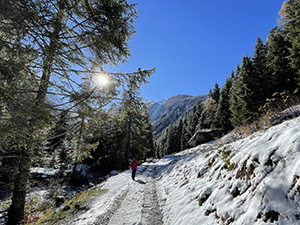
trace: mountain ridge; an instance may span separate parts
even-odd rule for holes
[[[157,135],[165,129],[171,122],[175,121],[182,115],[183,115],[191,109],[196,103],[200,101],[201,102],[205,101],[207,97],[207,95],[200,95],[194,96],[181,94],[177,94],[179,95],[172,96],[167,99],[161,100],[162,101],[152,103],[148,110],[151,120],[155,134],[156,135]]]

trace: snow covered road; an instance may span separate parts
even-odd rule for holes
[[[157,198],[155,177],[156,175],[156,167],[155,163],[145,163],[138,167],[136,181],[131,180],[131,171],[128,170],[108,179],[100,185],[102,189],[107,189],[106,193],[97,197],[90,206],[90,208],[84,213],[68,222],[68,224],[87,225],[134,225],[141,225],[154,224],[158,225],[163,224],[162,220],[162,216]]]

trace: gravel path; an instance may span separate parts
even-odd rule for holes
[[[141,167],[137,174],[136,181],[128,180],[128,187],[117,197],[111,205],[110,209],[105,213],[97,217],[96,221],[93,225],[154,225],[163,225],[162,215],[160,209],[158,202],[158,197],[156,191],[156,184],[155,180],[156,174],[156,166],[153,164],[147,164]],[[129,175],[127,179],[130,179]]]
[[[148,173],[147,185],[145,185],[144,192],[144,198],[142,210],[142,220],[141,224],[145,225],[152,224],[159,225],[163,225],[163,219],[158,201],[158,198],[156,190],[156,184],[155,180],[156,174],[156,166],[149,166],[148,171],[147,169]]]

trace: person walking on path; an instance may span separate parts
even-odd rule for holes
[[[132,180],[135,180],[136,170],[137,170],[138,162],[134,157],[133,159],[130,163],[130,166],[132,170]]]

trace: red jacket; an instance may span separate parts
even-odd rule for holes
[[[138,161],[136,160],[132,160],[130,163],[130,168],[131,166],[132,170],[136,170],[138,165]]]

